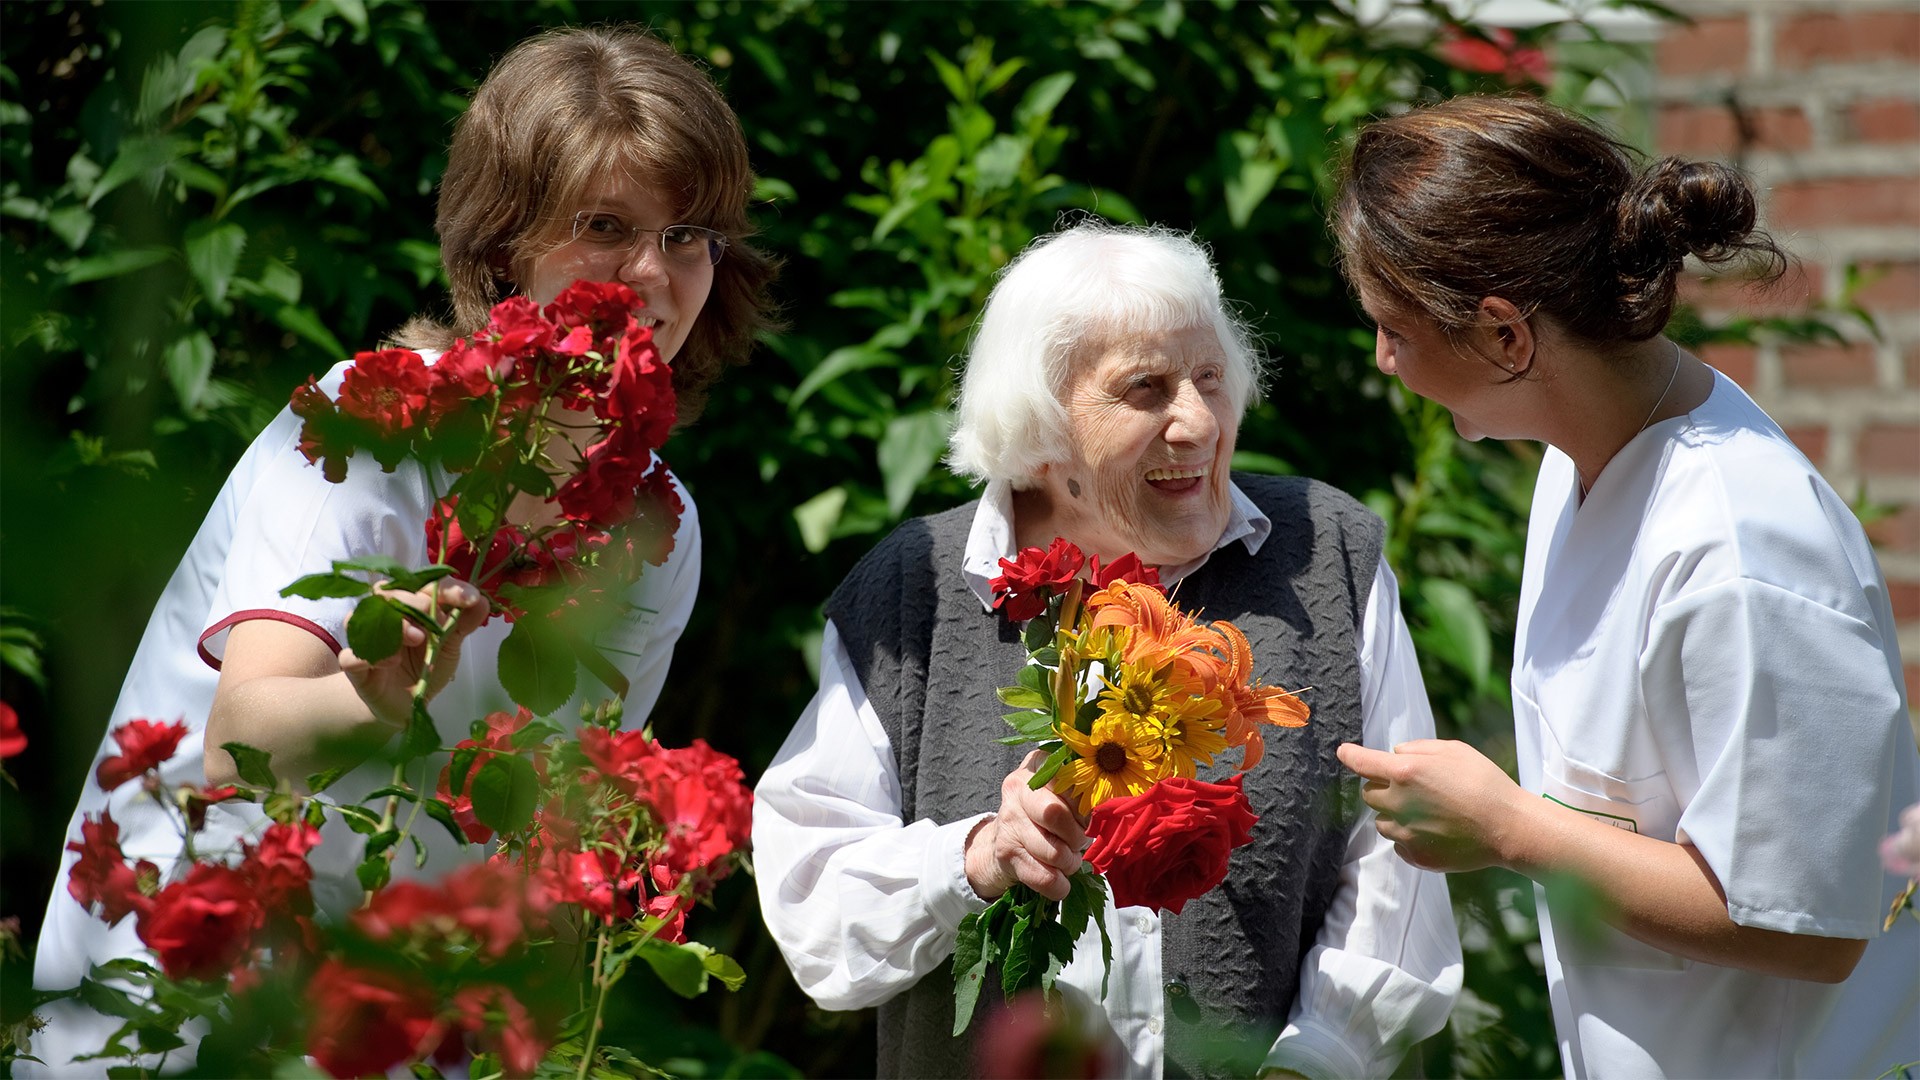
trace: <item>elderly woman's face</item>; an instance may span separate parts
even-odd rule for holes
[[[1226,356],[1212,328],[1196,327],[1154,337],[1124,341],[1079,359],[1070,373],[1065,398],[1072,458],[1046,468],[1042,475],[1057,532],[1106,560],[1134,551],[1149,565],[1177,565],[1210,553],[1226,526],[1230,514],[1229,466],[1237,434],[1238,410],[1225,384]]]

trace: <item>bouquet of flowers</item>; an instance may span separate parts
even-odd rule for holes
[[[183,853],[173,874],[123,857],[110,813],[86,821],[68,891],[111,925],[131,916],[155,963],[125,959],[102,965],[72,994],[124,1024],[94,1058],[133,1058],[183,1047],[182,1024],[212,1017],[200,1067],[263,1076],[304,1053],[335,1076],[361,1076],[411,1064],[416,1074],[478,1048],[469,1075],[655,1075],[629,1052],[597,1042],[608,991],[639,961],[677,993],[692,997],[716,979],[735,989],[745,976],[735,962],[683,936],[686,912],[739,862],[751,827],[751,794],[736,761],[705,746],[662,748],[647,731],[621,731],[618,700],[585,709],[576,736],[548,718],[573,696],[581,666],[622,696],[627,680],[590,644],[595,626],[626,611],[628,585],[669,555],[682,507],[656,454],[676,418],[670,377],[625,285],[577,282],[543,310],[521,297],[497,305],[486,328],[430,364],[406,349],[358,354],[332,398],[312,380],[292,394],[304,454],[336,483],[361,451],[389,472],[411,459],[435,487],[435,509],[422,526],[436,562],[414,569],[382,556],[349,560],[289,584],[282,595],[361,598],[347,624],[348,645],[368,662],[395,654],[408,619],[427,634],[410,719],[391,753],[392,781],[355,805],[321,798],[348,766],[306,777],[302,788],[276,773],[268,753],[228,742],[242,785],[167,789],[158,771],[188,731],[184,724],[133,720],[113,733],[123,753],[102,763],[95,780],[108,791],[137,779],[179,829]],[[471,580],[513,626],[499,652],[499,681],[519,708],[473,721],[467,739],[444,749],[428,711],[430,669],[452,615],[397,599],[451,573]],[[358,873],[365,904],[336,926],[314,915],[309,857],[330,814],[367,838]],[[392,861],[410,846],[417,868],[427,857],[415,830],[425,814],[461,843],[493,844],[491,858],[431,883],[392,880]],[[232,798],[260,801],[269,825],[234,851],[202,850],[207,807]],[[517,500],[544,510],[508,517]]]
[[[967,1029],[989,966],[998,962],[1005,998],[1037,986],[1047,998],[1090,920],[1100,931],[1104,965],[1111,966],[1111,942],[1101,918],[1109,886],[1116,907],[1145,906],[1178,912],[1225,879],[1230,850],[1250,842],[1256,820],[1237,776],[1223,785],[1196,780],[1196,771],[1233,747],[1242,750],[1240,771],[1256,765],[1265,751],[1260,725],[1305,726],[1309,711],[1297,692],[1258,684],[1246,638],[1231,622],[1201,623],[1172,604],[1159,587],[1157,572],[1129,553],[1105,567],[1062,538],[1045,549],[1024,548],[992,582],[997,610],[1026,625],[1022,639],[1029,656],[1014,685],[998,691],[1014,733],[1004,744],[1034,743],[1048,754],[1030,782],[1035,789],[1048,784],[1089,820],[1090,847],[1064,901],[1051,901],[1017,884],[982,911],[963,920],[954,956],[956,1037]]]

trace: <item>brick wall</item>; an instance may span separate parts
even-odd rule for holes
[[[1655,48],[1654,129],[1657,152],[1728,161],[1748,169],[1761,191],[1763,222],[1801,263],[1780,286],[1764,294],[1738,281],[1693,278],[1684,293],[1713,324],[1738,314],[1790,315],[1849,297],[1870,312],[1874,326],[1842,318],[1847,344],[1802,344],[1765,339],[1756,346],[1711,346],[1702,356],[1742,384],[1790,434],[1845,498],[1864,490],[1869,499],[1896,509],[1868,529],[1878,546],[1899,628],[1910,699],[1920,706],[1920,2],[1893,0],[1673,0],[1695,23],[1665,30]]]

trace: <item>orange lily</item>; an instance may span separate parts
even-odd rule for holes
[[[1233,710],[1227,721],[1225,734],[1230,743],[1242,745],[1245,750],[1240,770],[1251,768],[1264,755],[1264,743],[1257,729],[1257,722],[1284,727],[1298,727],[1307,725],[1310,709],[1295,691],[1261,685],[1253,676],[1251,650],[1245,636],[1231,622],[1219,622],[1212,628],[1225,643],[1226,667],[1219,673]]]

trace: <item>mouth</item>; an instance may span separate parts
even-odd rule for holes
[[[1184,468],[1159,468],[1148,471],[1144,477],[1149,486],[1164,494],[1179,494],[1195,490],[1204,484],[1209,471],[1205,466]]]

